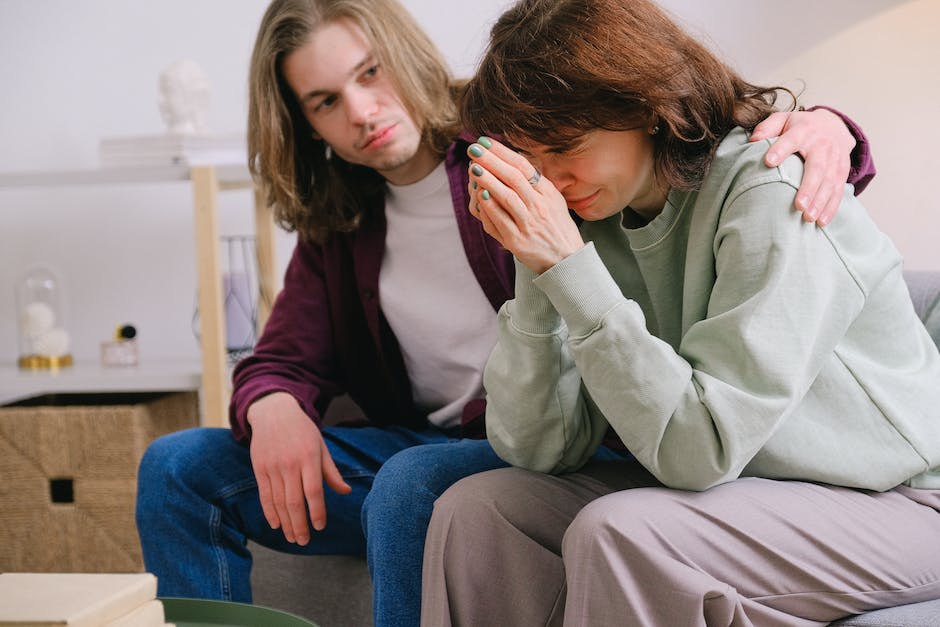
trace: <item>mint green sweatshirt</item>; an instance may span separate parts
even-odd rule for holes
[[[887,237],[878,230],[847,186],[837,217],[825,229],[804,221],[792,207],[802,174],[802,162],[794,156],[776,169],[762,164],[768,142],[748,143],[745,131],[737,128],[721,143],[700,191],[671,193],[662,213],[644,227],[628,228],[629,212],[580,227],[587,246],[537,277],[517,262],[516,296],[499,311],[499,340],[485,369],[488,438],[499,455],[513,465],[557,474],[579,469],[596,450],[610,424],[639,462],[666,486],[699,491],[744,476],[806,480],[882,491],[903,483],[916,487],[940,489],[940,354],[913,309],[903,276],[901,257]]]

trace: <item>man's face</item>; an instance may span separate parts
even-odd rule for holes
[[[307,43],[286,57],[283,63],[283,73],[316,135],[330,145],[334,153],[348,162],[371,167],[392,183],[405,184],[417,181],[428,173],[426,149],[422,150],[420,131],[396,92],[386,68],[382,67],[362,29],[351,20],[343,18],[326,23],[314,31]]]

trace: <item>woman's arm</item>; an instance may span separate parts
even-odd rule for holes
[[[479,156],[500,179],[479,168],[472,210],[490,232],[513,252],[529,280],[517,283],[517,298],[501,311],[499,344],[488,367],[485,383],[489,397],[488,430],[495,449],[511,463],[549,472],[563,472],[585,461],[602,436],[604,415],[639,460],[665,484],[698,490],[737,477],[804,393],[864,299],[822,230],[784,208],[792,206],[802,172],[796,160],[788,161],[789,179],[781,179],[784,168],[769,170],[754,161],[759,146],[750,152],[751,176],[715,175],[717,180],[733,180],[738,187],[683,209],[693,216],[720,212],[723,231],[715,235],[715,226],[668,230],[676,249],[658,261],[672,267],[643,268],[647,284],[672,282],[673,286],[651,294],[644,308],[681,311],[690,326],[680,339],[678,313],[660,315],[648,329],[643,308],[623,294],[645,299],[647,285],[628,285],[640,275],[616,215],[600,223],[586,223],[581,228],[596,235],[598,224],[612,234],[603,262],[594,247],[569,234],[572,223],[550,183],[540,185],[536,194],[525,177],[532,167],[494,142],[491,156]],[[696,237],[705,257],[688,267],[686,238]],[[767,339],[754,331],[783,329],[788,333]],[[699,303],[684,302],[694,296],[707,299]]]
[[[545,294],[533,285],[534,273],[517,261],[516,272],[516,297],[502,305],[498,315],[498,340],[484,370],[484,386],[487,391],[487,437],[497,454],[511,464],[537,471],[556,473],[574,471],[581,467],[598,447],[609,425],[582,389],[580,376],[568,348],[568,333],[566,325]]]
[[[535,285],[544,292],[567,325],[569,350],[584,388],[636,458],[663,483],[676,488],[700,490],[736,478],[796,408],[863,305],[864,294],[824,231],[793,216],[774,213],[781,203],[792,202],[795,186],[776,183],[758,185],[736,195],[723,209],[715,237],[714,278],[700,281],[685,277],[682,290],[689,296],[699,290],[702,310],[696,314],[694,298],[671,303],[653,295],[658,307],[678,306],[691,321],[683,332],[652,328],[663,337],[673,336],[674,346],[653,335],[638,304],[622,295],[620,287],[611,279],[604,262],[618,263],[607,245],[603,262],[592,245],[563,261],[535,280]],[[711,268],[693,266],[685,271],[711,274]],[[547,445],[536,440],[529,445],[543,447]],[[573,431],[568,424],[559,431]]]

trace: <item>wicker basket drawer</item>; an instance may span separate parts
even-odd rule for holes
[[[61,572],[138,572],[144,569],[134,518],[137,468],[147,445],[159,435],[198,425],[198,395],[194,392],[156,394],[84,395],[56,395],[43,397],[0,408],[0,571]]]

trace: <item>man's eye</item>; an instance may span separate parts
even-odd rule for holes
[[[337,99],[336,96],[328,96],[317,103],[314,108],[314,112],[317,112],[332,107],[335,103]]]

